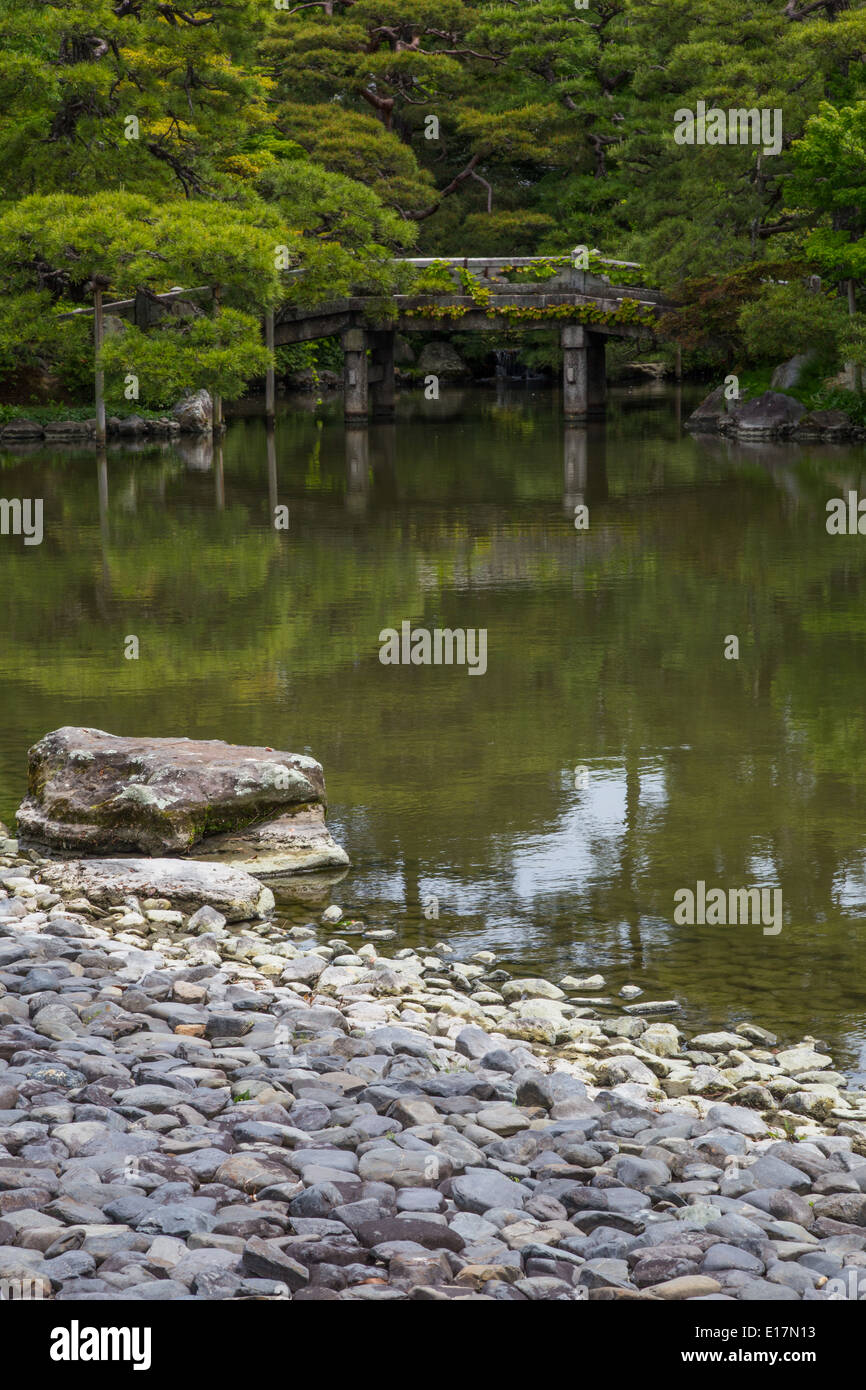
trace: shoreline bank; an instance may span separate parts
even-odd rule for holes
[[[44,1297],[60,1300],[284,1298],[326,1300],[825,1299],[866,1274],[866,1094],[854,1091],[811,1038],[789,1047],[754,1023],[689,1038],[657,1016],[665,1001],[639,1000],[604,1018],[585,995],[587,980],[514,979],[484,950],[459,961],[446,941],[415,951],[331,907],[317,923],[285,929],[272,918],[230,925],[208,904],[187,915],[169,901],[126,898],[111,908],[60,894],[41,881],[43,862],[7,853],[0,857],[0,1255],[0,1278],[34,1280]]]

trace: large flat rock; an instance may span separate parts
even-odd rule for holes
[[[685,422],[685,428],[694,431],[718,431],[744,438],[757,438],[791,434],[804,413],[805,407],[791,396],[770,390],[752,400],[728,401],[725,396],[725,386],[720,386],[707,396]]]
[[[791,396],[767,390],[761,395],[741,405],[733,418],[732,429],[740,437],[782,434],[792,431],[805,412],[805,407]]]
[[[64,894],[86,897],[97,906],[119,905],[129,896],[167,899],[180,911],[191,913],[206,904],[221,912],[229,922],[265,917],[275,907],[272,891],[247,873],[233,866],[187,859],[153,858],[154,859],[67,859],[40,867],[40,876],[44,882]]]
[[[19,837],[26,842],[75,853],[182,854],[208,837],[238,831],[257,823],[271,821],[301,807],[321,807],[326,799],[322,766],[312,758],[275,749],[187,739],[119,737],[96,729],[65,727],[48,734],[29,750],[28,792],[17,813]]]
[[[280,817],[242,831],[211,837],[202,844],[197,851],[200,857],[214,857],[261,877],[272,877],[332,868],[345,868],[349,863],[348,855],[332,838],[326,827],[323,806],[303,806]]]

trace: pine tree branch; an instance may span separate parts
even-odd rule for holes
[[[438,195],[437,201],[426,209],[419,212],[410,212],[405,215],[408,220],[419,222],[425,220],[437,211],[442,201],[453,192],[467,179],[473,175],[476,166],[480,158],[480,154],[474,154],[465,169],[454,178]]]

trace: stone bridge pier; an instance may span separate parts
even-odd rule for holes
[[[365,425],[371,417],[375,420],[393,419],[395,403],[394,351],[395,331],[390,329],[374,330],[352,327],[341,333],[344,356],[344,414],[347,425]],[[560,331],[563,356],[563,412],[566,422],[578,422],[604,414],[606,406],[605,335],[588,329],[581,325],[564,325]]]
[[[347,424],[365,425],[372,414],[373,420],[388,420],[393,418],[395,405],[395,330],[370,330],[354,327],[343,331],[342,344],[344,352],[344,416]],[[371,351],[371,359],[367,355],[368,347]]]
[[[563,357],[563,413],[566,421],[573,422],[604,414],[606,401],[605,335],[593,332],[581,325],[564,325],[561,330],[561,342]]]

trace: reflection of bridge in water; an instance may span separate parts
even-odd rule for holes
[[[397,425],[393,419],[373,422],[369,428],[349,428],[344,433],[345,463],[345,510],[359,519],[366,513],[373,491],[384,487],[391,495],[396,475]],[[608,498],[606,454],[606,432],[601,420],[578,425],[565,422],[563,428],[563,466],[562,507],[566,515],[573,516],[575,507],[583,503],[602,502]],[[223,511],[226,505],[223,443],[219,438],[204,437],[196,441],[171,442],[171,452],[181,452],[188,472],[213,475],[214,508]],[[97,448],[97,486],[100,527],[104,559],[108,544],[110,507],[108,450]],[[269,516],[273,517],[279,504],[279,472],[275,429],[270,424],[265,433],[266,477]]]
[[[601,422],[582,426],[566,423],[563,429],[563,480],[562,503],[564,513],[572,517],[579,504],[606,501],[608,494],[606,456],[606,432]],[[345,506],[353,515],[364,515],[375,483],[394,476],[395,469],[397,425],[380,421],[365,429],[347,429],[345,434],[346,482]],[[276,455],[273,431],[268,430],[269,478],[276,470]]]

